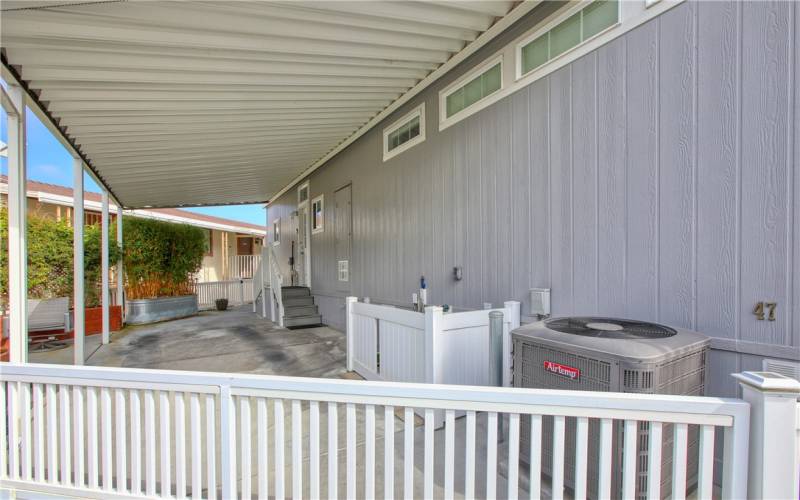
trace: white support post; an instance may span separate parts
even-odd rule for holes
[[[261,254],[261,278],[262,288],[261,292],[262,302],[262,317],[265,318],[267,317],[266,309],[267,303],[267,284],[268,268],[267,270],[268,260],[267,253],[265,250],[266,240],[262,240],[264,241],[264,245],[262,245]]]
[[[123,256],[122,252],[123,248],[123,206],[117,205],[116,243],[120,251],[118,260],[116,264],[116,289],[117,305],[121,307],[121,312],[123,319],[125,314],[124,299],[124,275]]]
[[[441,367],[441,362],[436,361],[439,355],[437,351],[437,343],[441,333],[443,318],[443,311],[442,307],[436,306],[427,306],[425,309],[425,350],[426,354],[425,365],[425,383],[438,383],[440,378],[437,372]]]
[[[358,297],[348,296],[346,299],[346,344],[347,346],[346,361],[348,371],[354,371],[353,353],[354,349],[354,325],[353,304],[358,302]]]
[[[85,360],[84,348],[85,334],[85,325],[84,268],[84,246],[83,235],[84,213],[84,173],[83,164],[81,158],[75,158],[73,162],[73,182],[74,186],[73,205],[73,286],[74,320],[74,340],[73,349],[75,365],[83,365]]]
[[[747,475],[747,498],[756,499],[798,498],[798,488],[800,484],[800,474],[795,465],[796,455],[799,444],[797,435],[798,417],[798,398],[800,394],[800,382],[775,373],[765,372],[744,372],[732,375],[739,381],[742,391],[742,399],[750,404],[749,453]],[[745,474],[745,471],[733,471],[733,474]]]
[[[101,232],[101,285],[102,329],[102,344],[108,344],[110,341],[110,315],[109,311],[110,301],[109,278],[109,198],[107,190],[103,189],[102,192]]]
[[[11,362],[22,363],[27,362],[28,327],[27,312],[27,215],[26,172],[26,98],[24,90],[20,86],[11,84],[8,88],[8,94],[4,95],[3,106],[7,113],[8,133],[8,148],[7,152],[8,166],[9,285],[10,325],[9,331],[10,349],[9,358]]]
[[[511,342],[511,330],[519,328],[521,319],[521,304],[517,301],[506,301],[504,304],[508,318],[509,326],[509,331],[504,331],[503,340],[503,369],[502,386],[507,387],[511,386],[512,375]]]

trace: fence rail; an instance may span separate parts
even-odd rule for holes
[[[195,292],[198,297],[198,305],[201,310],[215,308],[215,299],[227,298],[230,305],[236,306],[253,302],[253,292],[252,279],[237,279],[235,280],[209,282],[203,282],[195,284]]]
[[[584,498],[588,487],[588,425],[599,425],[600,439],[592,461],[600,463],[596,487],[602,497],[633,498],[637,476],[636,439],[639,423],[649,422],[651,481],[647,497],[658,497],[661,474],[661,443],[672,438],[676,465],[663,473],[671,475],[673,499],[686,495],[687,426],[697,426],[700,435],[697,498],[711,498],[715,479],[721,481],[723,498],[745,498],[749,406],[743,401],[713,398],[392,383],[174,371],[46,365],[5,365],[0,376],[0,397],[9,402],[0,415],[0,474],[5,488],[99,498],[139,496],[193,498],[308,497],[453,497],[456,492],[467,497],[538,497],[548,488],[556,500],[563,496],[565,455],[576,455],[575,498]],[[723,435],[723,471],[716,479],[713,465],[716,429]],[[542,480],[542,449],[552,447],[551,479]],[[574,449],[565,445],[565,419],[576,419]],[[616,428],[623,429],[624,460],[614,463]],[[433,417],[436,410],[445,413],[445,426],[436,430]],[[519,448],[521,432],[534,436],[527,451]],[[542,426],[553,425],[552,442],[542,443]],[[421,408],[425,418],[418,425],[412,413]],[[506,421],[506,428],[498,436],[498,423]],[[534,459],[521,461],[524,452]]]

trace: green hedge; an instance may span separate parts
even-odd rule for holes
[[[30,212],[27,219],[28,253],[28,297],[40,299],[73,296],[73,230],[67,221],[59,221]],[[90,307],[99,305],[99,284],[101,277],[101,229],[99,225],[84,226],[84,250],[86,305]],[[6,305],[8,294],[8,215],[6,207],[0,207],[0,302]],[[109,249],[110,261],[113,265],[119,257],[119,248],[112,242]]]
[[[126,293],[129,298],[149,298],[159,296],[172,296],[192,293],[192,276],[200,269],[205,251],[205,230],[194,226],[164,222],[134,217],[123,217],[124,240],[124,265],[126,277]]]

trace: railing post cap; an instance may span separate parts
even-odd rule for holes
[[[731,374],[742,384],[748,386],[763,392],[775,392],[800,394],[800,382],[792,378],[773,372],[765,372],[747,371],[745,372]]]

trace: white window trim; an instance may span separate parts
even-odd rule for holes
[[[582,0],[573,6],[561,11],[554,13],[554,17],[528,35],[520,41],[516,43],[514,54],[515,54],[515,80],[518,81],[523,78],[541,71],[546,74],[554,70],[548,68],[562,58],[568,58],[572,52],[577,51],[585,45],[590,43],[597,38],[602,36],[606,33],[620,26],[622,19],[622,11],[621,6],[624,0],[617,0],[617,22],[601,31],[570,49],[549,60],[537,68],[527,73],[523,74],[522,65],[522,51],[523,47],[543,35],[562,22],[591,4],[595,0]]]
[[[307,181],[303,183],[297,188],[297,195],[298,207],[302,207],[305,204],[307,204],[310,196],[310,192],[309,181]],[[303,189],[306,189],[307,196],[305,201],[301,201],[300,198],[300,194]]]
[[[543,78],[581,57],[611,42],[615,39],[675,7],[687,0],[661,0],[646,6],[646,0],[619,1],[620,12],[619,23],[578,46],[546,63],[535,70],[515,80],[513,72],[508,75],[503,71],[503,84],[500,90],[479,101],[453,117],[459,120],[445,120],[446,112],[446,102],[442,99],[443,91],[439,92],[439,131],[443,130],[463,119],[488,107]],[[567,9],[577,8],[573,4],[553,13],[531,30],[497,51],[492,57],[505,56],[506,60],[512,60],[514,65],[519,64],[515,48],[521,40],[529,39],[532,33],[541,32],[552,22],[561,17]],[[591,2],[588,0],[583,0],[583,6]],[[513,80],[506,84],[506,78]],[[463,77],[456,82],[463,81]]]
[[[440,131],[477,112],[485,107],[484,102],[488,101],[495,102],[492,98],[498,94],[501,94],[505,88],[504,61],[504,53],[499,53],[486,60],[479,65],[457,79],[443,89],[439,91],[439,129]],[[500,62],[500,88],[489,96],[485,96],[475,103],[463,109],[452,116],[448,117],[446,107],[447,97],[452,94],[474,78],[480,75]]]
[[[388,126],[383,131],[383,160],[384,162],[396,156],[418,144],[425,141],[426,136],[425,127],[425,104],[424,102],[405,115]],[[389,135],[411,120],[419,115],[420,131],[419,135],[400,145],[389,152]]]
[[[325,212],[324,195],[319,195],[311,200],[311,229],[312,234],[316,234],[324,232],[324,216]],[[314,205],[319,201],[322,205],[322,222],[320,227],[316,228],[314,226],[315,215],[314,210]]]
[[[273,239],[272,246],[279,246],[281,242],[281,230],[280,225],[282,219],[278,218],[273,220]],[[275,231],[276,226],[278,230]]]

